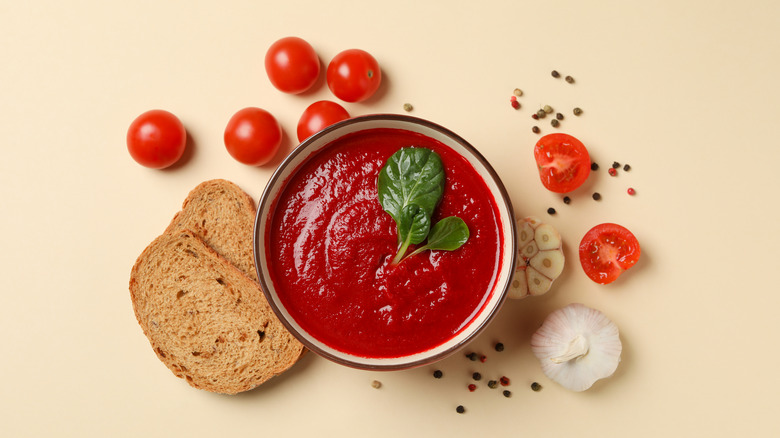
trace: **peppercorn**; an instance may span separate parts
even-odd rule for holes
[[[372,383],[372,387],[376,389],[377,389],[381,388],[382,384],[378,380],[374,380]]]
[[[513,94],[518,97],[523,95],[523,91],[521,89],[517,88],[515,90],[514,88]]]
[[[610,176],[615,176],[617,175],[617,171],[615,167],[607,169]]]
[[[501,352],[504,351],[504,344],[500,342],[495,344],[495,349],[497,352]]]
[[[469,384],[468,386],[468,390],[471,392],[474,392],[477,388],[475,384]]]
[[[534,126],[533,125],[532,130],[535,133],[539,133],[540,131],[540,130],[538,126]]]
[[[572,83],[574,82],[574,78],[571,76],[567,76],[566,75],[565,80],[568,83]]]
[[[540,119],[539,118],[537,114],[535,113],[531,115],[532,118],[536,120]]]
[[[481,380],[482,377],[480,373],[476,372],[475,371],[472,375],[473,380],[477,381]]]
[[[510,384],[510,380],[508,377],[504,376],[503,376],[499,379],[499,383],[503,386],[507,386]]]
[[[593,162],[591,164],[591,170],[594,171],[598,170],[599,167],[597,163]]]
[[[503,393],[504,396],[508,398],[511,397],[511,391],[507,390],[504,390]]]
[[[479,358],[480,362],[485,363],[487,359],[488,358],[484,355],[481,355]]]
[[[554,69],[551,73],[552,77],[557,78],[560,76],[559,72],[555,70]]]
[[[433,373],[433,377],[437,379],[439,379],[443,377],[443,372],[440,370],[435,370]]]
[[[466,355],[471,361],[475,361],[480,357],[477,355],[478,354],[473,352]]]
[[[495,380],[490,380],[488,383],[488,387],[492,389],[494,389],[498,386],[498,382]]]
[[[631,168],[629,164],[625,164],[623,167],[624,172],[625,171],[629,171]]]
[[[556,118],[559,120],[563,120],[564,118],[563,114],[559,112],[557,113],[556,114]]]
[[[459,404],[456,408],[456,412],[462,414],[466,411],[465,410],[464,406],[460,405]]]
[[[634,188],[628,188],[627,193],[632,196],[635,195],[636,192]]]
[[[573,110],[573,114],[576,116],[579,116],[583,111],[579,107],[575,107]]]
[[[597,192],[594,192],[592,196],[593,199],[597,201],[601,199],[601,195]]]
[[[518,100],[514,100],[512,101],[511,102],[511,106],[515,109],[519,109],[521,106],[520,102],[516,101]]]
[[[543,110],[545,109],[541,109],[537,111],[536,114],[538,118],[545,118],[545,117],[547,113]]]
[[[551,207],[547,209],[547,213],[551,215],[554,215],[556,212],[557,211],[553,208]]]
[[[563,200],[564,204],[570,204],[571,200],[569,196],[564,196]]]
[[[555,119],[551,120],[551,125],[554,127],[558,127],[559,125],[559,121],[558,119]]]
[[[413,110],[413,106],[411,104],[407,103],[406,102],[403,106],[403,109],[408,112],[411,112]]]
[[[553,111],[552,107],[550,105],[546,105],[543,107],[543,111],[547,114],[551,114]]]
[[[534,381],[531,385],[531,389],[536,392],[540,391],[542,388],[542,387],[539,383],[535,382]]]
[[[615,169],[619,168],[621,164],[616,161],[615,160],[612,164],[612,168]]]

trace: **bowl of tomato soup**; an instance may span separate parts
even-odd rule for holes
[[[388,370],[411,368],[437,361],[459,350],[486,328],[504,303],[515,265],[516,242],[512,204],[501,181],[484,157],[464,139],[440,125],[414,117],[390,114],[355,117],[331,126],[310,137],[293,150],[273,174],[260,199],[254,233],[255,260],[260,283],[270,305],[289,331],[312,351],[335,362],[360,369]],[[434,206],[391,215],[386,187],[380,190],[380,174],[385,165],[404,170],[410,161],[399,158],[414,153],[439,157],[439,176],[425,170],[396,194],[420,189],[438,177],[440,192]],[[410,244],[415,233],[402,230],[425,230],[426,220],[430,231],[425,240]],[[467,232],[457,248],[447,242]]]

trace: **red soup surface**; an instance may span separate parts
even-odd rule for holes
[[[500,265],[502,236],[496,202],[482,178],[466,160],[453,150],[435,139],[410,131],[394,129],[371,129],[347,135],[335,141],[300,166],[275,201],[277,210],[266,231],[267,253],[271,278],[281,302],[298,324],[315,338],[333,348],[357,356],[377,358],[399,357],[422,352],[440,345],[455,336],[478,315],[492,293]],[[377,177],[388,158],[401,148],[409,146],[426,147],[440,154],[445,168],[445,190],[431,222],[453,215],[465,220],[470,232],[469,240],[456,251],[425,251],[390,267],[398,245],[396,225],[391,216],[383,211],[377,196]]]

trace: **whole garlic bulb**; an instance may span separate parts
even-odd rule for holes
[[[546,318],[542,325],[532,336],[531,343],[532,350],[540,361],[545,375],[562,386],[573,391],[583,391],[591,387],[597,380],[611,376],[615,371],[620,361],[622,347],[617,326],[600,311],[575,303],[553,312]]]

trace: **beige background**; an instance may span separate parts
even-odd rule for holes
[[[0,428],[2,436],[474,436],[779,436],[778,317],[780,301],[777,280],[779,150],[776,128],[780,112],[780,6],[774,1],[664,1],[660,2],[506,1],[282,2],[0,1],[0,226],[2,230],[0,328],[2,334]],[[357,47],[375,54],[386,75],[378,96],[363,104],[344,105],[351,113],[400,112],[405,101],[414,104],[413,114],[442,124],[468,139],[490,160],[510,191],[519,215],[539,215],[558,227],[566,241],[567,268],[553,291],[544,297],[507,303],[496,322],[468,349],[488,353],[486,364],[473,364],[459,354],[433,366],[403,372],[379,373],[351,370],[310,354],[289,373],[250,393],[232,397],[197,391],[172,375],[156,358],[134,318],[127,288],[131,265],[144,247],[163,230],[190,189],[207,178],[227,178],[239,184],[257,200],[282,154],[273,164],[255,169],[237,163],[225,152],[221,137],[228,118],[242,106],[260,106],[275,114],[285,128],[285,151],[293,147],[298,116],[311,101],[333,98],[325,85],[300,97],[281,94],[268,81],[261,62],[269,44],[288,34],[307,38],[326,64],[340,50]],[[583,393],[570,393],[544,377],[529,348],[530,335],[550,311],[576,301],[603,310],[620,328],[625,351],[616,375]],[[544,103],[566,111],[561,130],[581,137],[602,167],[567,206],[540,186],[532,158],[531,113]],[[135,116],[151,108],[165,108],[182,118],[191,139],[186,159],[174,168],[160,172],[139,167],[126,152],[125,131]],[[600,287],[584,277],[574,249],[587,228],[604,221],[619,222],[635,232],[644,251],[636,267],[613,285]],[[510,376],[513,395],[509,400],[482,383],[474,394],[465,389],[474,370],[488,377]],[[614,160],[631,164],[632,171],[610,179],[604,170]],[[520,111],[511,110],[508,97],[516,86],[525,90]],[[577,78],[573,86],[549,76],[553,68]],[[505,353],[491,352],[494,341],[505,342]],[[569,114],[575,105],[586,111],[578,119]],[[442,381],[430,377],[436,367],[445,371]],[[535,380],[545,387],[538,394],[528,387]],[[602,192],[602,202],[590,200],[592,190]],[[464,416],[454,413],[458,403],[469,409]],[[544,212],[551,205],[559,210],[553,218]],[[369,384],[376,378],[384,384],[378,391]]]

